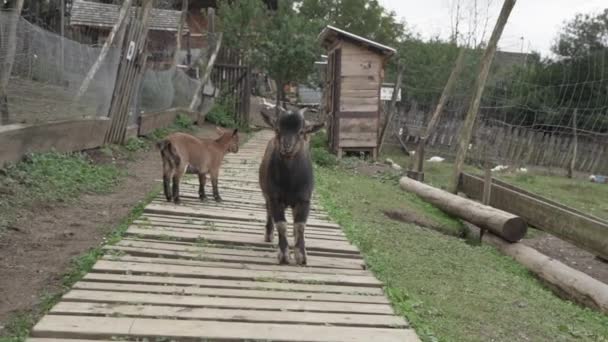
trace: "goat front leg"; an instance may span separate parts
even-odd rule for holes
[[[199,180],[199,199],[202,201],[206,200],[205,188],[206,182],[206,174],[204,173],[200,173],[198,174]]]
[[[213,195],[216,202],[221,202],[222,200],[219,193],[218,184],[218,178],[219,170],[220,169],[211,171],[210,175],[212,184],[213,191]]]
[[[178,166],[174,171],[174,173],[172,179],[173,184],[172,193],[173,200],[175,204],[179,204],[181,201],[180,202],[179,191],[179,186],[181,179],[181,178],[185,172],[186,168],[178,165]]]
[[[171,191],[171,179],[173,171],[169,163],[163,158],[163,191],[167,201],[171,202],[173,198]]]
[[[310,202],[308,201],[297,203],[293,209],[294,225],[293,229],[294,241],[294,254],[296,261],[297,265],[307,265],[307,255],[305,245],[305,232],[306,224],[310,209]]]
[[[279,239],[279,247],[278,258],[279,264],[289,264],[289,249],[287,237],[287,224],[285,216],[285,207],[286,206],[275,200],[270,200],[270,206],[272,218],[276,225],[277,230]]]
[[[274,237],[274,224],[270,208],[268,202],[268,200],[266,200],[266,209],[267,217],[265,229],[265,241],[268,242],[272,242]]]

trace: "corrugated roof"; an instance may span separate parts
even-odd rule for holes
[[[70,24],[93,27],[108,28],[112,28],[118,19],[120,6],[112,4],[97,3],[88,1],[76,0],[72,6]],[[181,11],[152,9],[150,19],[150,29],[160,31],[177,31],[181,15]],[[131,16],[135,16],[137,8],[132,6],[131,11]],[[187,24],[184,22],[184,32],[188,30]]]
[[[350,40],[358,43],[364,45],[377,49],[384,53],[389,55],[393,55],[397,51],[393,48],[365,38],[343,30],[330,25],[327,25],[321,32],[317,38],[322,41],[331,40],[337,36],[341,36]]]

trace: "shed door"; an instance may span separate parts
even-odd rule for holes
[[[338,114],[340,110],[340,94],[341,72],[341,47],[331,52],[328,58],[328,63],[329,95],[327,98],[327,105],[329,116],[329,125],[328,129],[329,135],[329,140],[332,147],[335,151],[338,145],[339,133],[339,123]]]

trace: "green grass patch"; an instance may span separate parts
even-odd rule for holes
[[[47,153],[31,154],[26,156],[23,161],[7,166],[0,177],[0,189],[9,195],[0,197],[0,233],[13,222],[15,215],[15,208],[26,207],[36,204],[63,202],[68,203],[75,200],[81,193],[106,193],[118,184],[124,173],[114,165],[94,165],[86,155],[79,153],[63,154],[51,152]]]
[[[317,190],[324,206],[330,214],[345,230],[349,238],[360,248],[370,268],[386,285],[386,290],[396,311],[407,318],[420,336],[425,341],[608,341],[608,317],[560,299],[547,289],[523,267],[510,258],[504,256],[489,245],[474,246],[454,237],[416,226],[391,220],[382,211],[403,205],[412,206],[430,218],[454,229],[460,229],[460,223],[431,206],[421,203],[389,182],[385,183],[338,168],[331,169],[316,167]]]
[[[0,342],[20,342],[25,341],[31,329],[38,319],[48,312],[73,285],[82,278],[90,271],[97,260],[104,254],[102,247],[101,245],[90,250],[84,254],[73,259],[68,271],[64,275],[62,279],[62,291],[55,293],[42,295],[39,306],[34,312],[16,314],[13,318],[9,320],[4,329],[3,336],[0,336]],[[135,219],[142,215],[145,206],[153,200],[157,196],[160,191],[159,187],[148,194],[144,200],[140,201],[126,217],[122,219],[118,226],[105,236],[104,240],[105,244],[114,244],[121,240],[125,232]]]

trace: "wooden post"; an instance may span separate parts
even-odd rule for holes
[[[428,139],[434,132],[444,107],[454,87],[464,65],[464,58],[466,49],[462,47],[459,52],[455,65],[442,92],[440,99],[430,120],[425,131],[421,137],[419,144],[418,151],[415,157],[416,158],[417,172],[423,172],[424,157],[423,154],[425,146],[428,141]]]
[[[18,24],[20,19],[20,15],[24,4],[24,0],[16,0],[14,8],[16,19],[10,23],[8,29],[6,46],[7,46],[6,54],[4,57],[4,63],[0,65],[0,125],[4,125],[8,124],[10,119],[8,105],[8,97],[7,92],[9,79],[11,74],[16,52],[17,34]]]
[[[182,0],[182,7],[181,12],[180,21],[178,25],[178,29],[176,39],[176,46],[175,50],[173,63],[173,67],[175,67],[178,63],[179,54],[181,49],[181,43],[183,32],[184,24],[185,24],[188,12],[188,0]]]
[[[380,135],[379,143],[377,153],[379,156],[383,146],[387,131],[395,111],[397,98],[398,96],[398,92],[401,87],[402,80],[404,71],[404,66],[400,63],[398,66],[398,72],[396,81],[388,110],[387,111],[386,119]]]
[[[198,104],[201,98],[201,94],[204,86],[209,78],[214,65],[215,61],[220,49],[222,41],[222,34],[221,32],[216,35],[218,35],[217,39],[215,43],[215,48],[205,67],[205,70],[200,80],[200,83],[195,90],[193,99],[189,107],[190,111],[195,111]],[[201,59],[199,65],[203,68],[203,63]]]
[[[74,99],[74,102],[78,102],[87,90],[92,80],[99,69],[104,60],[107,55],[112,44],[115,38],[119,32],[124,26],[125,21],[129,14],[131,5],[133,0],[125,0],[122,5],[120,10],[118,19],[108,37],[97,59],[91,68],[88,72],[81,85]]]
[[[60,3],[61,8],[60,11],[60,36],[61,34],[60,43],[60,62],[62,74],[63,74],[65,63],[65,49],[64,45],[65,33],[65,0],[61,0]]]
[[[501,36],[510,14],[517,0],[505,0],[487,47],[485,51],[482,59],[479,73],[475,82],[475,92],[471,99],[466,117],[463,125],[458,143],[456,158],[454,164],[454,168],[450,185],[449,190],[455,194],[457,190],[459,177],[463,167],[471,137],[474,125],[480,105],[481,99],[489,73],[492,62],[497,49],[497,44]]]
[[[574,171],[576,163],[577,155],[578,144],[577,125],[577,109],[575,109],[573,113],[572,120],[573,141],[572,144],[572,156],[571,161],[569,165],[568,172],[568,178],[573,178]]]

